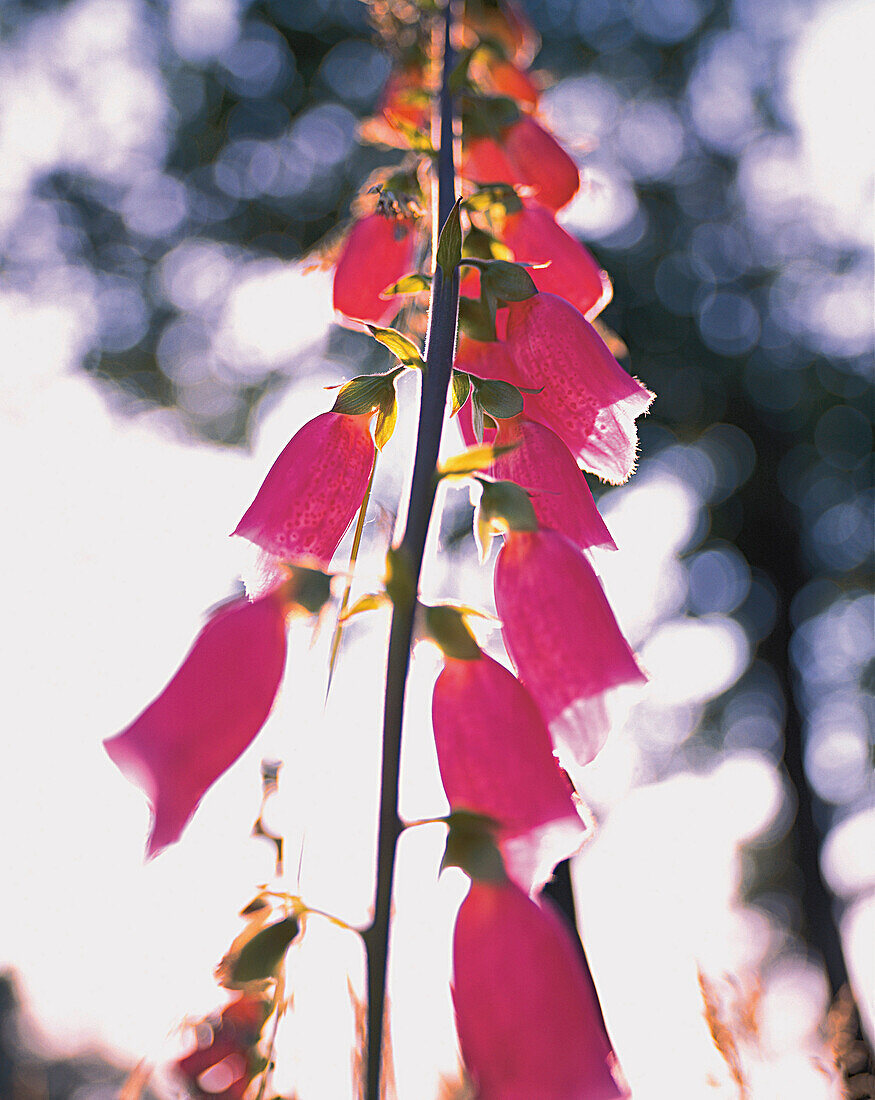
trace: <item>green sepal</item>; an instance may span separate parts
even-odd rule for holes
[[[464,333],[471,338],[483,342],[491,342],[496,340],[495,319],[494,310],[490,310],[483,300],[463,297],[459,300],[459,324]]]
[[[419,293],[430,288],[432,280],[430,275],[417,272],[406,275],[380,292],[379,298],[386,299],[399,295],[406,295]]]
[[[391,438],[397,422],[398,414],[398,407],[397,396],[393,388],[391,396],[385,402],[381,403],[377,416],[374,431],[375,446],[381,451]]]
[[[523,265],[503,260],[495,260],[486,263],[485,268],[481,270],[481,281],[496,298],[509,302],[518,302],[530,298],[538,292],[533,279]]]
[[[459,867],[474,880],[487,882],[503,883],[508,881],[503,859],[495,838],[500,824],[487,816],[463,809],[455,809],[444,819],[448,827],[446,846],[440,867],[441,871],[452,866]]]
[[[362,415],[374,412],[384,407],[390,399],[394,399],[395,391],[394,385],[395,379],[402,368],[393,368],[390,372],[358,376],[345,383],[340,389],[331,411],[347,415]]]
[[[465,479],[475,474],[489,470],[499,456],[515,449],[519,446],[518,441],[512,443],[499,445],[482,443],[468,448],[464,451],[451,457],[440,463],[437,473],[438,479]]]
[[[469,95],[463,98],[462,111],[463,132],[470,137],[495,137],[515,123],[521,117],[521,110],[515,101],[509,97],[503,96]]]
[[[508,183],[498,181],[482,185],[471,195],[465,201],[465,205],[468,210],[477,213],[489,213],[496,207],[500,207],[508,214],[516,213],[523,209],[523,203],[514,186]]]
[[[464,660],[476,660],[482,658],[482,652],[468,626],[462,609],[451,605],[424,606],[425,629],[428,635],[440,648],[446,657]]]
[[[523,411],[523,399],[521,389],[505,381],[489,379],[482,379],[469,375],[474,393],[473,400],[480,405],[483,411],[496,419],[506,419],[517,415]]]
[[[390,547],[387,553],[387,570],[385,584],[386,593],[396,607],[410,607],[416,600],[416,587],[408,554],[402,547]]]
[[[460,212],[461,198],[454,205],[440,231],[436,255],[436,260],[443,272],[445,279],[449,280],[461,260],[462,238]]]
[[[233,955],[224,959],[219,967],[221,984],[227,988],[237,989],[249,983],[265,981],[275,978],[289,946],[299,933],[300,927],[297,917],[289,916],[279,921],[266,925],[249,940]]]
[[[395,329],[379,327],[368,324],[367,329],[376,340],[384,345],[399,361],[402,365],[422,370],[426,368],[419,349],[413,341]]]
[[[284,568],[287,574],[283,595],[290,602],[300,607],[311,614],[318,614],[331,597],[331,575],[316,569],[285,563]]]
[[[471,387],[471,380],[467,374],[457,370],[453,370],[451,387],[452,405],[451,417],[455,416],[465,404],[470,393]]]
[[[482,492],[475,512],[474,523],[474,536],[482,563],[487,559],[492,536],[510,531],[529,532],[538,530],[539,525],[528,493],[512,481],[493,481],[478,477]]]

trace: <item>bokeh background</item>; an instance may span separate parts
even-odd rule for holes
[[[184,842],[145,868],[139,863],[148,812],[99,748],[161,688],[196,632],[202,611],[235,589],[246,551],[227,538],[273,458],[300,424],[331,404],[324,387],[388,362],[367,338],[332,325],[329,273],[319,268],[366,177],[399,154],[357,142],[358,120],[374,108],[391,66],[358,0],[71,0],[67,3],[8,1],[0,9],[0,276],[5,615],[0,832],[3,848],[0,962],[9,966],[0,998],[0,1088],[23,1075],[53,1096],[106,1096],[138,1056],[164,1061],[183,1045],[177,1026],[219,1003],[210,972],[237,928],[235,913],[271,872],[270,852],[247,834],[258,809],[260,757],[283,758],[282,803],[291,879],[312,903],[359,921],[367,908],[380,677],[379,624],[352,626],[327,711],[322,705],[327,636],[294,638],[289,683],[262,739],[208,797]],[[535,66],[551,73],[542,113],[580,162],[585,186],[561,218],[610,270],[616,293],[603,318],[628,344],[630,367],[659,397],[641,428],[641,466],[632,483],[599,498],[621,551],[597,562],[623,625],[653,677],[646,692],[618,700],[612,743],[579,780],[600,830],[573,870],[578,912],[618,1053],[639,1100],[740,1096],[732,1065],[711,1040],[695,969],[707,975],[712,1008],[736,1037],[741,1075],[754,1098],[839,1096],[822,1030],[828,1007],[849,977],[870,1041],[875,1029],[875,832],[871,461],[873,8],[862,0],[526,0],[544,43]],[[396,945],[395,1039],[401,1100],[431,1100],[455,1059],[446,991],[450,916],[465,887],[450,873],[436,886],[440,828],[406,837]],[[359,964],[351,938],[316,925],[296,964],[300,990],[285,1053],[287,1092],[339,1100],[348,1093],[349,1000],[343,973]],[[471,506],[460,491],[449,494],[430,590],[488,606],[489,584],[464,533]],[[427,688],[436,660],[425,651],[415,661],[404,791],[410,817],[443,812],[427,731]],[[378,582],[413,430],[407,415],[381,461],[358,587]]]

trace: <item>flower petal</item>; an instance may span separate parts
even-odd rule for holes
[[[531,532],[510,532],[497,558],[494,581],[496,606],[507,651],[556,739],[580,765],[590,762],[601,748],[608,733],[603,694],[615,686],[645,679],[626,640],[621,633],[600,582],[586,558],[562,535],[547,529]]]
[[[363,500],[374,461],[374,446],[368,427],[369,415],[353,416],[327,411],[305,424],[284,449],[272,466],[254,500],[232,533],[250,540],[278,560],[310,557],[326,567]],[[261,565],[266,577],[272,574],[269,560]]]
[[[278,690],[286,659],[285,600],[279,591],[252,602],[240,598],[222,607],[204,626],[176,674],[158,697],[125,730],[104,742],[107,752],[118,767],[145,791],[155,813],[146,854],[150,858],[178,839],[206,791],[244,752],[266,721]]]
[[[397,295],[383,300],[379,294],[410,271],[413,263],[415,244],[415,234],[412,221],[387,217],[380,213],[373,213],[362,218],[356,222],[346,240],[335,270],[333,294],[334,308],[349,318],[372,322],[377,325],[386,325],[400,309],[401,300]]]
[[[443,786],[453,809],[465,809],[491,817],[502,824],[499,840],[509,875],[528,893],[541,888],[549,879],[557,863],[575,853],[584,839],[586,830],[573,800],[571,784],[554,759],[550,735],[537,708],[526,689],[508,670],[483,653],[479,659],[464,660],[447,657],[434,689],[432,708],[433,727]]]
[[[512,883],[473,882],[457,916],[453,948],[453,996],[459,1041],[465,1063],[481,1100],[616,1100],[622,1095],[609,1070],[611,1051],[594,988],[569,932],[548,904],[536,904]]]
[[[512,171],[516,173],[519,181],[535,188],[537,202],[555,212],[568,204],[576,193],[580,184],[580,176],[576,164],[551,133],[531,117],[523,115],[504,134],[502,144]]]

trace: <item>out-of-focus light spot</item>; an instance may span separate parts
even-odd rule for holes
[[[668,44],[677,43],[688,37],[699,25],[711,4],[706,0],[634,0],[631,7],[632,22],[641,33],[658,42]]]
[[[862,794],[871,783],[871,748],[866,714],[858,702],[852,698],[839,698],[824,703],[814,709],[807,721],[805,759],[806,771],[813,788],[823,800],[840,805],[850,803]]]
[[[221,53],[235,41],[239,33],[240,0],[172,0],[169,12],[169,26],[172,45],[181,58],[193,62],[203,62]]]
[[[216,343],[217,354],[234,364],[241,374],[256,377],[288,365],[296,353],[317,342],[326,332],[333,317],[331,306],[331,274],[319,270],[304,274],[300,265],[271,261],[255,261],[243,267],[226,303]]]
[[[641,652],[641,661],[651,678],[649,690],[657,701],[671,705],[713,697],[729,687],[743,672],[749,660],[749,645],[743,628],[732,619],[714,615],[700,619],[674,619],[658,627],[645,643]]]
[[[348,40],[339,43],[326,54],[319,69],[320,76],[334,95],[356,108],[367,105],[375,98],[388,77],[391,65],[388,57],[373,46],[360,40]]]
[[[294,73],[294,58],[282,36],[274,29],[264,24],[249,22],[246,27],[245,35],[234,42],[222,54],[219,60],[226,74],[226,80],[233,90],[242,96],[255,98],[269,96],[290,80]]]
[[[701,138],[718,151],[731,154],[740,151],[760,129],[760,122],[754,99],[754,91],[763,63],[753,40],[741,32],[734,31],[722,33],[709,41],[690,78],[687,90],[693,122]]]
[[[875,887],[875,806],[870,806],[843,821],[831,830],[823,847],[821,858],[822,868],[832,890],[846,898]]]
[[[156,350],[156,357],[162,373],[181,386],[190,386],[199,383],[209,375],[213,358],[211,333],[202,321],[191,317],[175,319],[163,328]]]
[[[589,239],[600,240],[611,236],[632,223],[639,209],[637,197],[627,174],[615,165],[592,161],[587,162],[580,191],[572,202],[562,213],[560,220],[567,229]]]
[[[714,462],[707,450],[694,445],[676,444],[662,449],[654,460],[658,467],[677,475],[687,482],[694,493],[702,500],[709,500],[717,484],[717,470]],[[690,530],[687,541],[693,536]]]
[[[871,893],[859,899],[846,910],[841,920],[841,933],[851,980],[864,1027],[871,1042],[875,1036],[875,1003],[870,993],[875,987],[875,894]]]
[[[774,1052],[791,1050],[803,1044],[822,1024],[829,1001],[829,990],[823,968],[808,963],[802,958],[785,958],[771,969],[765,987],[761,1004],[761,1039],[768,1050]]]
[[[165,255],[159,267],[159,281],[163,294],[176,308],[186,311],[210,311],[224,295],[235,272],[235,267],[230,249],[216,242],[193,238],[184,241]]]
[[[139,287],[133,281],[119,277],[105,276],[101,279],[96,301],[100,319],[100,343],[108,352],[119,352],[134,346],[143,338],[148,330],[150,314]]]
[[[674,313],[681,315],[692,315],[694,311],[694,304],[700,292],[700,280],[687,257],[681,254],[672,254],[661,261],[656,270],[654,280],[654,287],[663,305]]]
[[[306,149],[314,162],[323,169],[332,167],[344,160],[355,144],[356,122],[355,116],[346,108],[335,102],[314,107],[300,116],[293,127],[292,138],[300,146]]]
[[[848,570],[860,565],[871,556],[875,542],[873,535],[873,514],[871,497],[867,494],[852,500],[836,504],[821,515],[805,535],[806,548],[817,564],[840,571]]]
[[[708,223],[696,227],[691,234],[689,249],[693,267],[702,278],[708,281],[724,282],[731,281],[746,271],[752,263],[751,251],[747,243],[739,232],[731,226],[717,223]]]
[[[698,310],[698,323],[703,340],[713,350],[725,355],[743,355],[756,345],[760,332],[760,315],[748,296],[736,291],[725,290],[713,293],[704,300]]]
[[[121,204],[121,213],[131,231],[146,237],[161,238],[168,236],[181,224],[188,212],[188,207],[185,184],[173,177],[157,173],[140,178],[128,192]]]
[[[750,589],[751,579],[749,566],[741,553],[727,542],[718,546],[713,546],[693,556],[687,563],[689,583],[688,605],[691,612],[698,615],[712,612],[729,613],[735,610],[746,598]]]
[[[670,174],[682,155],[684,147],[684,129],[675,111],[666,103],[655,101],[632,102],[621,115],[616,131],[614,151],[620,156],[634,178],[643,180],[660,179]]]
[[[623,106],[623,99],[611,83],[598,75],[567,78],[547,91],[542,98],[541,107],[550,126],[564,143],[585,148],[592,146],[611,133]]]
[[[697,447],[704,450],[710,459],[715,472],[715,483],[708,496],[710,503],[718,503],[727,498],[750,478],[756,465],[756,453],[754,445],[750,438],[741,428],[731,424],[717,423],[708,428],[699,439]]]

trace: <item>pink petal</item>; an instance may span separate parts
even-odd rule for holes
[[[645,679],[616,621],[599,580],[585,556],[562,535],[547,529],[534,532],[510,532],[497,558],[494,578],[495,600],[507,651],[555,737],[562,743],[580,765],[590,762],[601,748],[608,733],[603,696],[612,687]]]
[[[523,182],[511,165],[501,144],[492,138],[483,136],[467,139],[463,143],[463,152],[460,173],[463,179],[482,184],[497,183],[502,182],[512,184]]]
[[[374,461],[374,445],[369,432],[367,414],[355,417],[327,411],[305,424],[276,459],[252,503],[233,532],[256,544],[276,559],[285,560],[308,557],[327,567],[345,532],[362,503]],[[269,560],[261,565],[267,575],[271,573]]]
[[[334,308],[347,317],[371,322],[377,325],[385,325],[395,316],[403,302],[398,295],[385,300],[378,296],[386,288],[411,271],[414,257],[415,235],[412,222],[373,213],[362,218],[356,222],[346,240],[335,270],[333,293]]]
[[[495,442],[500,445],[516,444],[515,448],[499,456],[490,469],[491,475],[497,479],[513,481],[528,491],[540,526],[558,531],[583,549],[598,546],[616,549],[615,544],[597,509],[585,477],[566,446],[549,428],[522,415],[500,421]]]
[[[532,118],[524,115],[505,132],[502,144],[512,171],[517,175],[518,181],[533,187],[538,202],[553,211],[559,210],[570,202],[580,186],[579,172],[575,163],[551,133]]]
[[[527,203],[521,211],[508,215],[502,236],[505,244],[512,250],[517,261],[536,262],[550,261],[549,267],[532,269],[530,273],[540,291],[553,293],[566,299],[591,321],[610,302],[613,292],[609,277],[592,255],[578,240],[559,226],[550,212],[534,203]]]
[[[509,875],[528,893],[541,888],[552,874],[556,864],[578,850],[586,832],[573,800],[571,784],[556,762],[549,733],[538,710],[525,688],[508,670],[484,654],[478,659],[466,660],[447,658],[435,685],[432,706],[433,727],[443,786],[453,809],[466,809],[492,817],[502,824],[500,843]]]
[[[468,1071],[474,1081],[479,1100],[616,1100],[622,1095],[609,1070],[611,1051],[595,993],[584,965],[567,929],[548,905],[535,903],[512,883],[473,882],[457,916],[453,948],[453,996],[460,1047]]]
[[[206,791],[244,752],[266,721],[279,686],[286,659],[285,602],[280,593],[272,593],[253,602],[239,598],[220,609],[204,626],[174,677],[161,693],[126,730],[103,742],[113,762],[145,791],[155,813],[146,854],[151,857],[178,839]]]
[[[556,295],[542,292],[527,300],[508,307],[507,348],[517,372],[506,380],[527,388],[541,389],[540,393],[525,396],[525,413],[554,430],[581,460],[585,468],[612,483],[623,483],[634,469],[637,441],[635,418],[649,408],[654,395],[623,370],[595,330],[575,307]]]

